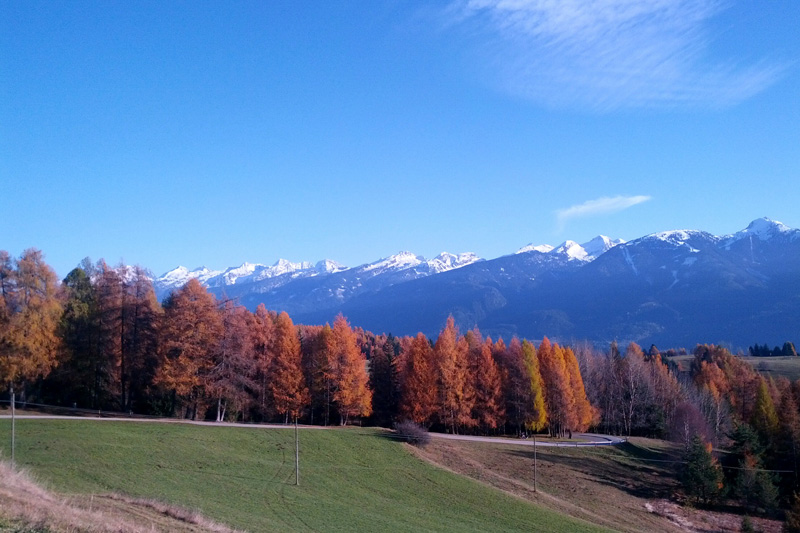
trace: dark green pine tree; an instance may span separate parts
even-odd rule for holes
[[[749,512],[769,512],[775,508],[778,495],[775,480],[771,472],[766,470],[764,459],[767,448],[757,432],[750,425],[742,423],[738,425],[729,436],[733,442],[730,448],[729,459],[734,467],[735,474],[732,479],[734,495]]]
[[[713,502],[720,494],[723,487],[723,472],[711,453],[710,444],[706,445],[699,436],[694,436],[684,452],[684,464],[679,477],[686,494],[697,503],[707,504]]]
[[[72,270],[63,281],[62,286],[66,295],[66,300],[59,328],[59,335],[62,341],[61,365],[43,382],[42,393],[45,401],[83,408],[98,409],[109,400],[107,387],[110,371],[108,363],[101,355],[99,344],[99,321],[96,291],[89,273],[85,268],[79,267]]]
[[[372,418],[373,422],[382,427],[392,427],[393,419],[397,409],[398,395],[398,379],[395,362],[396,352],[393,337],[389,336],[382,344],[375,346],[370,356],[370,386],[373,391],[373,413]]]

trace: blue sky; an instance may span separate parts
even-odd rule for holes
[[[585,242],[598,234],[627,239],[666,229],[698,228],[725,235],[743,228],[753,219],[766,216],[800,228],[800,3],[793,0],[762,2],[696,0],[496,1],[429,2],[2,2],[0,10],[0,208],[5,225],[0,246],[16,256],[29,247],[40,248],[61,277],[84,257],[144,266],[158,275],[176,266],[222,268],[242,263],[333,259],[351,267],[406,249],[430,258],[444,250],[497,258],[529,243]]]

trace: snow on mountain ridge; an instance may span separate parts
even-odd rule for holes
[[[471,252],[456,254],[445,252],[443,252],[431,260],[427,260],[426,262],[430,269],[435,273],[439,273],[459,268],[481,260],[477,255]]]
[[[593,260],[612,248],[620,244],[624,244],[626,241],[619,239],[613,240],[606,236],[602,235],[599,235],[588,242],[581,245],[584,250],[586,251],[588,260]]]
[[[571,240],[567,240],[549,253],[556,255],[565,255],[569,261],[575,260],[586,261],[591,260],[587,258],[589,255],[583,247],[576,242]]]
[[[181,286],[193,278],[210,287],[256,282],[287,275],[286,280],[276,282],[282,284],[296,278],[327,275],[352,269],[356,274],[365,273],[372,277],[387,273],[414,269],[413,277],[432,275],[463,267],[483,260],[474,253],[453,254],[444,252],[429,260],[407,251],[403,251],[371,263],[367,263],[351,269],[331,260],[325,259],[314,264],[307,262],[294,263],[281,258],[272,266],[247,263],[221,271],[202,267],[192,270],[180,266],[155,279],[154,283],[162,293]],[[767,241],[778,236],[791,240],[800,239],[800,231],[768,218],[760,218],[751,222],[744,230],[722,237],[698,230],[677,230],[654,233],[629,242],[600,235],[581,245],[569,239],[556,248],[549,245],[528,245],[519,249],[516,254],[531,252],[563,256],[569,261],[590,262],[612,248],[621,244],[636,246],[650,242],[660,242],[677,247],[688,247],[689,251],[695,252],[707,245],[730,247],[732,243],[745,238]]]
[[[403,270],[417,266],[421,264],[425,261],[424,257],[415,255],[411,252],[405,251],[401,252],[379,260],[375,262],[364,265],[359,269],[363,272],[367,272],[378,271],[378,273],[389,271],[396,271]]]
[[[732,243],[742,239],[755,237],[762,241],[767,241],[779,235],[785,235],[794,233],[793,239],[800,237],[800,231],[793,229],[778,221],[764,217],[752,221],[745,229],[730,235],[725,236],[726,246],[728,246]]]
[[[349,269],[345,266],[337,262],[329,259],[324,259],[317,262],[314,267],[315,270],[320,273],[334,273]]]
[[[632,241],[628,244],[658,241],[676,247],[688,247],[691,252],[695,253],[700,251],[692,244],[706,240],[712,243],[717,243],[721,241],[721,237],[699,230],[672,230],[662,232],[654,233]]]
[[[617,245],[624,243],[625,241],[621,239],[613,240],[603,235],[599,235],[588,242],[581,245],[576,242],[571,240],[567,240],[557,247],[546,245],[538,245],[530,244],[519,249],[516,254],[531,252],[537,252],[547,254],[562,255],[566,255],[568,260],[592,261],[605,252]]]
[[[517,250],[516,254],[519,254],[534,251],[542,253],[547,253],[553,250],[554,248],[553,246],[546,244],[539,245],[535,245],[531,243]]]
[[[238,267],[233,267],[226,270],[222,275],[225,285],[232,285],[236,283],[238,279],[252,275],[255,270],[260,267],[265,267],[265,265],[257,264],[253,264],[246,262]]]
[[[191,279],[196,279],[201,283],[205,284],[209,279],[221,274],[223,272],[208,269],[204,266],[190,271],[187,267],[179,266],[174,269],[160,276],[157,280],[162,286],[176,288],[182,286]]]

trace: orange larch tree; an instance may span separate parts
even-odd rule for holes
[[[473,409],[473,417],[484,430],[493,430],[500,426],[504,423],[505,412],[503,404],[503,397],[501,375],[492,356],[493,344],[491,338],[487,338],[479,350],[474,350],[472,363],[475,387],[475,401]]]
[[[232,301],[226,301],[222,311],[223,319],[223,334],[210,371],[208,381],[209,395],[216,399],[217,407],[216,422],[223,422],[227,415],[235,420],[250,407],[253,392],[257,389],[255,346],[254,337],[255,329],[253,316],[245,307],[234,305]]]
[[[586,431],[592,423],[595,417],[594,410],[587,397],[578,362],[573,352],[570,348],[565,348],[563,351],[564,360],[568,373],[574,403],[575,415],[575,424],[572,429],[579,431]]]
[[[58,280],[54,272],[44,261],[42,253],[35,249],[28,249],[14,262],[6,251],[0,251],[0,379],[13,393],[15,385],[23,385],[26,381],[46,376],[57,365],[60,342],[58,327],[63,310]]]
[[[493,354],[503,376],[504,403],[506,412],[507,422],[518,431],[522,431],[532,414],[533,401],[530,377],[522,352],[522,342],[515,336],[506,348],[500,339],[494,346]]]
[[[359,348],[356,334],[343,316],[339,315],[334,322],[333,331],[334,361],[333,368],[334,400],[339,411],[342,425],[346,425],[351,418],[362,416],[369,416],[372,411],[372,393],[369,387],[369,377],[366,366],[366,359]]]
[[[299,417],[303,408],[307,406],[310,399],[302,369],[300,343],[297,331],[288,313],[282,312],[275,319],[275,325],[271,349],[272,353],[272,362],[269,374],[269,389],[273,407],[277,413],[283,415],[287,424],[290,418]]]
[[[194,419],[205,409],[207,380],[223,333],[223,324],[216,300],[196,279],[192,279],[181,288],[168,297],[164,305],[164,315],[160,336],[160,368],[156,382],[172,392],[176,400],[180,400],[186,407],[184,416]],[[177,406],[173,400],[173,409]]]
[[[537,351],[545,393],[545,400],[550,431],[551,435],[560,436],[569,429],[574,419],[574,410],[572,394],[570,387],[568,375],[561,348],[556,344],[551,344],[548,338],[545,336]]]
[[[470,381],[468,358],[468,347],[466,341],[459,336],[454,324],[454,320],[451,315],[437,340],[433,352],[434,368],[437,384],[437,408],[439,421],[453,433],[457,433],[460,426],[468,426],[472,424],[471,412],[474,396]]]
[[[403,367],[401,374],[401,399],[399,407],[400,418],[410,420],[419,424],[428,425],[436,410],[436,381],[433,362],[433,351],[427,338],[424,334],[419,332],[402,355]]]

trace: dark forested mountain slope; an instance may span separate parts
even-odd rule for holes
[[[568,241],[558,248],[528,246],[519,253],[485,261],[467,253],[444,267],[431,267],[432,261],[404,254],[352,269],[318,269],[316,275],[291,277],[280,281],[240,283],[211,287],[218,294],[236,298],[252,309],[262,302],[269,308],[288,311],[300,323],[329,323],[341,311],[355,325],[377,332],[390,332],[394,334],[438,333],[451,313],[462,331],[478,326],[484,334],[507,337],[516,335],[537,339],[545,335],[565,342],[584,338],[598,343],[635,341],[641,344],[690,345],[699,342],[724,342],[743,347],[758,341],[776,344],[795,339],[800,331],[800,231],[767,219],[758,219],[738,233],[721,237],[701,231],[671,231],[650,235],[625,243],[598,238],[581,246]]]

